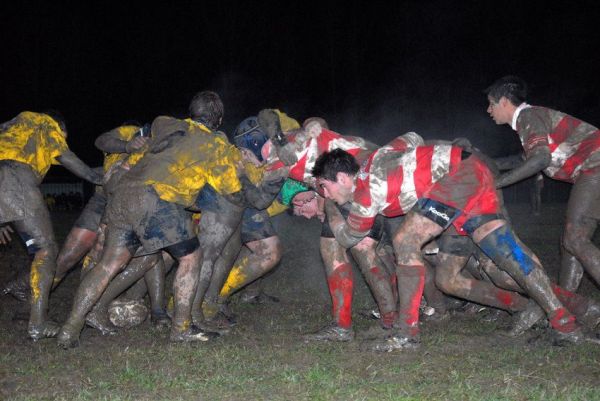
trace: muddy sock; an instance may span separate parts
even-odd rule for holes
[[[339,327],[346,328],[350,328],[352,323],[351,315],[353,288],[353,277],[352,266],[347,263],[342,263],[335,267],[328,277],[328,285],[330,294],[332,301],[332,312],[333,318]]]
[[[560,286],[553,284],[552,289],[554,293],[563,305],[572,313],[576,315],[584,314],[587,310],[589,303],[588,299],[580,295],[562,288]]]
[[[399,319],[400,328],[407,336],[417,336],[419,332],[419,309],[424,286],[425,276],[425,267],[422,265],[397,265],[397,277],[399,285],[398,291],[400,300]]]
[[[575,331],[578,327],[576,321],[575,316],[571,315],[569,311],[563,307],[554,311],[550,316],[549,320],[552,327],[557,331],[564,333],[569,333]]]

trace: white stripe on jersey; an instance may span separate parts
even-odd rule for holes
[[[401,186],[401,191],[399,200],[402,211],[406,212],[418,201],[414,177],[417,166],[416,151],[412,151],[404,154],[400,159],[402,166],[403,178]]]
[[[570,144],[566,141],[558,146],[551,154],[551,163],[544,171],[551,177],[564,167],[565,162],[577,152],[580,143]],[[578,173],[582,166],[578,165],[571,176],[576,177]],[[550,136],[547,136],[550,144],[555,143]]]
[[[451,155],[452,145],[436,145],[433,150],[433,154],[431,164],[431,171],[432,183],[434,183],[444,176],[449,172],[450,168]]]

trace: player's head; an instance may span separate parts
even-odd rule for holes
[[[201,91],[196,94],[190,103],[189,110],[189,114],[192,119],[201,123],[214,130],[220,126],[224,113],[224,106],[221,99],[217,93],[210,91]]]

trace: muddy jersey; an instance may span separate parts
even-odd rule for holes
[[[146,153],[127,174],[123,185],[133,185],[140,184],[152,186],[160,198],[165,201],[179,204],[186,207],[191,206],[199,192],[205,184],[210,184],[218,194],[225,195],[237,192],[242,188],[237,175],[236,161],[239,160],[239,151],[232,145],[203,125],[190,119],[182,120],[164,116],[156,118],[152,125],[152,135]]]
[[[369,144],[362,138],[350,136],[344,136],[332,131],[323,128],[321,132],[317,137],[312,137],[303,131],[297,131],[287,135],[288,141],[293,144],[295,151],[297,162],[289,167],[288,177],[297,181],[304,182],[310,185],[314,186],[315,179],[312,175],[312,170],[317,158],[323,153],[338,148],[342,149],[346,151],[359,159],[362,159],[361,155],[367,155],[374,150],[373,146]],[[269,165],[268,169],[272,171],[285,168],[284,164],[278,160],[274,150],[272,147],[268,160]]]
[[[533,150],[543,146],[550,150],[551,158],[551,163],[544,171],[549,177],[559,180],[573,183],[581,172],[593,168],[600,166],[600,131],[595,127],[569,115],[552,109],[536,106],[530,106],[523,109],[518,116],[516,123],[516,128],[527,158]]]
[[[46,114],[25,111],[0,126],[0,160],[13,160],[26,164],[31,167],[40,181],[45,176],[51,165],[59,165],[57,158],[67,150],[66,136],[56,121]]]
[[[387,217],[394,217],[406,214],[425,193],[432,187],[434,183],[453,171],[461,161],[462,148],[449,145],[433,145],[429,146],[420,146],[403,151],[396,149],[392,146],[382,148],[372,154],[362,166],[356,176],[355,189],[352,205],[347,221],[351,230],[360,233],[368,232],[373,225],[377,215],[381,214]]]
[[[118,127],[108,132],[110,136],[126,142],[130,141],[140,129],[140,127],[135,125],[127,125]],[[104,152],[104,158],[103,169],[105,173],[116,163],[124,159],[129,157],[129,153],[108,153]],[[131,164],[132,166],[135,162]]]

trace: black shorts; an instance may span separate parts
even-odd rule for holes
[[[271,217],[266,210],[259,210],[251,208],[247,208],[243,214],[241,230],[241,239],[243,244],[264,239],[271,237],[278,235],[277,234],[271,220]]]
[[[182,243],[186,243],[196,237],[190,212],[186,211],[183,206],[160,199],[152,187],[143,185],[131,187],[123,186],[108,201],[106,216],[106,221],[108,225],[107,244],[110,239],[118,245],[125,246],[133,253],[140,243],[146,252],[150,253]],[[187,251],[191,248],[186,246]]]

